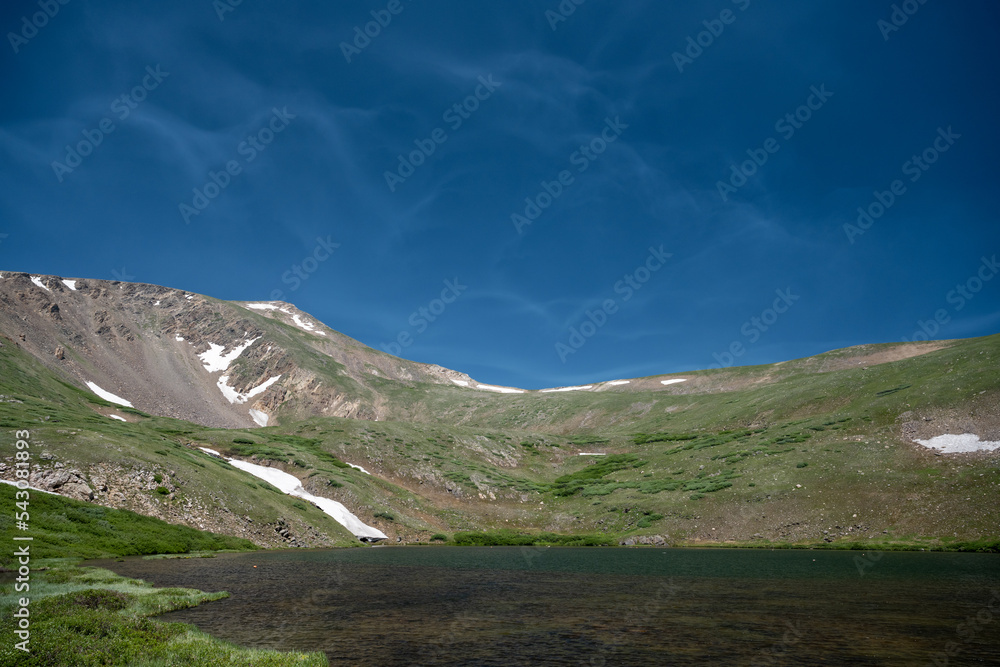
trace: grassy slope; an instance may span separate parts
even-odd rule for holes
[[[147,501],[178,517],[184,514],[186,502],[211,509],[219,500],[234,513],[249,517],[255,525],[266,525],[283,516],[299,535],[310,525],[330,536],[334,544],[348,545],[356,543],[355,538],[339,524],[313,506],[285,495],[265,483],[187,444],[189,434],[200,428],[179,420],[151,416],[132,409],[119,407],[61,381],[26,354],[7,345],[0,349],[0,393],[7,397],[0,405],[0,429],[11,429],[0,444],[0,459],[14,454],[14,430],[29,429],[33,463],[48,467],[60,461],[69,467],[81,467],[104,462],[113,464],[126,472],[152,471],[161,477],[162,483],[151,484],[141,490]],[[94,407],[114,407],[116,412],[137,420],[133,423],[118,422],[96,413]],[[173,498],[155,492],[161,484],[172,490]],[[49,462],[40,458],[46,451],[57,457]]]
[[[30,549],[33,558],[93,558],[153,554],[183,554],[200,551],[239,550],[253,550],[258,548],[247,540],[201,531],[184,526],[173,525],[158,519],[123,510],[117,510],[31,490],[26,508],[30,516],[28,532],[15,530],[14,507],[23,497],[15,498],[16,487],[4,484],[0,487],[0,506],[11,509],[0,514],[0,538],[7,544],[17,544],[10,539],[16,535],[31,536]],[[0,566],[13,567],[15,561],[12,551],[0,552]]]
[[[811,368],[847,355],[841,350],[803,362],[686,374],[717,376],[719,381],[747,388],[716,393],[620,392],[493,396],[447,387],[394,388],[393,401],[407,404],[404,413],[434,415],[438,425],[338,423],[342,436],[332,437],[323,419],[289,426],[289,430],[323,439],[326,447],[358,463],[378,462],[380,474],[394,475],[401,484],[438,470],[474,497],[489,489],[499,498],[447,516],[453,529],[515,527],[568,531],[667,532],[680,541],[754,541],[757,534],[772,541],[851,543],[872,540],[932,545],[998,539],[1000,472],[989,455],[939,457],[901,438],[899,417],[906,412],[935,409],[996,410],[1000,380],[995,370],[1000,352],[1000,336],[958,342],[941,351],[881,365],[819,373]],[[636,463],[590,480],[570,496],[555,495],[554,479],[583,470],[592,461],[567,454],[594,449],[636,455]],[[600,428],[564,433],[563,425],[580,421],[583,414]],[[442,425],[457,414],[462,427]],[[754,382],[771,375],[771,382]]]
[[[233,455],[268,457],[357,510],[360,518],[383,528],[396,527],[427,537],[434,532],[505,528],[613,535],[667,533],[677,542],[850,542],[874,540],[929,544],[996,539],[1000,518],[1000,472],[989,456],[938,457],[901,438],[898,417],[910,409],[996,409],[1000,380],[995,370],[1000,352],[1000,336],[962,341],[926,355],[864,368],[817,372],[815,368],[848,355],[843,351],[778,365],[703,371],[684,376],[705,378],[707,388],[697,393],[661,391],[495,395],[439,385],[407,385],[375,379],[373,385],[402,420],[383,422],[314,418],[270,428],[228,431],[146,416],[129,425],[93,414],[94,397],[72,390],[6,348],[0,351],[4,393],[16,395],[24,404],[0,403],[0,425],[12,428],[30,427],[55,450],[59,442],[81,463],[112,458],[173,466],[187,493],[207,488],[224,491],[232,505],[259,511],[261,520],[290,512],[305,523],[322,521],[315,508],[298,509],[282,497],[251,488],[228,467],[183,445],[194,442]],[[634,457],[615,469],[588,468],[594,461],[574,454],[595,449]],[[340,461],[361,464],[376,476],[344,468]]]

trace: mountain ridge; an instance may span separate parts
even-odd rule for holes
[[[77,498],[247,539],[264,546],[331,546],[351,543],[354,537],[319,511],[236,469],[232,461],[249,462],[293,475],[310,495],[339,502],[365,524],[401,542],[428,541],[432,535],[498,529],[596,535],[605,540],[651,540],[679,544],[844,543],[890,538],[930,545],[995,536],[1000,520],[1000,451],[952,454],[920,444],[944,435],[972,434],[987,443],[1000,441],[1000,335],[964,340],[862,345],[777,364],[702,370],[544,391],[497,393],[456,371],[399,359],[350,339],[284,302],[229,302],[153,285],[4,273],[0,279],[0,426],[32,429],[39,451],[31,472],[32,483]],[[0,478],[13,479],[13,451],[1,444]],[[253,419],[250,409],[267,416],[266,428]]]

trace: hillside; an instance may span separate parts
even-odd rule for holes
[[[34,487],[272,546],[327,546],[357,543],[351,533],[312,503],[283,493],[233,465],[244,460],[294,475],[308,494],[336,501],[394,542],[428,541],[434,534],[486,529],[602,535],[613,541],[643,539],[688,544],[722,543],[897,544],[934,546],[997,542],[1000,511],[1000,449],[950,454],[914,442],[944,435],[974,434],[986,442],[1000,441],[1000,337],[922,343],[867,345],[770,365],[700,371],[540,391],[490,387],[459,372],[398,359],[349,339],[285,302],[227,302],[158,286],[2,273],[0,292],[0,426],[31,431]],[[0,478],[13,479],[13,444],[10,437],[0,444]]]

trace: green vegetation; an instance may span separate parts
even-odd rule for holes
[[[14,649],[16,622],[13,613],[18,595],[10,584],[0,589],[0,667],[104,666],[161,667],[243,665],[261,667],[321,667],[329,664],[322,653],[285,653],[242,648],[213,638],[186,624],[155,622],[151,616],[227,597],[227,593],[208,593],[182,588],[157,589],[146,583],[122,577],[103,569],[75,567],[73,563],[40,560],[36,566],[42,568],[32,574],[30,614],[31,622],[30,654]]]
[[[604,535],[581,534],[577,535],[563,535],[545,532],[533,534],[519,532],[511,530],[498,530],[481,532],[463,531],[455,534],[453,540],[456,545],[463,546],[611,546],[616,545],[617,541]]]
[[[94,558],[165,553],[176,554],[214,550],[253,550],[258,548],[247,540],[205,532],[184,526],[175,525],[128,511],[111,509],[58,496],[33,492],[30,501],[30,518],[31,551],[33,558]],[[13,512],[0,513],[0,533],[8,543],[15,530]],[[14,508],[16,487],[0,483],[0,506]],[[0,565],[11,565],[14,560],[10,550],[5,550],[0,557]]]
[[[603,457],[582,470],[559,477],[552,483],[552,493],[557,496],[570,496],[593,485],[600,483],[605,476],[629,467],[639,467],[645,463],[633,454],[618,454]]]

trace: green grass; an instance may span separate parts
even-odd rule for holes
[[[242,648],[213,638],[186,624],[156,622],[151,616],[228,597],[227,593],[208,593],[182,588],[157,589],[144,582],[125,578],[103,569],[75,567],[72,562],[35,561],[39,570],[32,574],[30,605],[30,654],[14,648],[19,639],[14,633],[16,601],[20,595],[9,585],[0,588],[0,667],[98,667],[159,667],[243,665],[261,667],[321,667],[329,664],[322,653],[287,653]]]
[[[618,543],[610,536],[585,534],[567,535],[544,532],[540,533],[526,533],[510,530],[483,531],[482,532],[466,531],[457,532],[453,537],[454,544],[461,546],[574,546],[612,546]]]
[[[552,484],[552,493],[557,496],[570,496],[592,485],[600,484],[604,477],[612,473],[631,467],[639,467],[644,463],[635,454],[616,454],[603,457],[581,470],[556,478]]]
[[[31,536],[31,552],[34,558],[91,558],[166,553],[172,554],[214,550],[253,550],[258,548],[252,543],[243,539],[201,531],[123,510],[117,510],[44,493],[31,492],[29,508],[30,517],[29,531],[20,534]],[[13,512],[2,512],[0,516],[0,534],[5,543],[12,544],[11,538],[15,533]],[[0,506],[14,508],[16,487],[0,483]],[[0,565],[11,565],[14,559],[9,549],[0,554]]]

